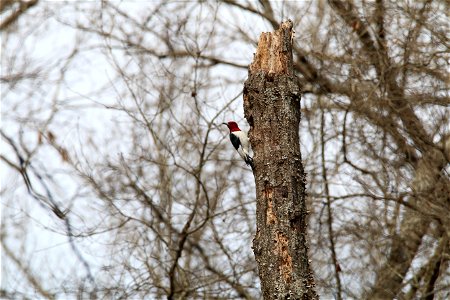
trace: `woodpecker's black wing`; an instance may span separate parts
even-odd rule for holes
[[[230,133],[230,138],[232,145],[236,148],[234,149],[238,150],[241,144],[240,140],[237,136],[232,133]]]

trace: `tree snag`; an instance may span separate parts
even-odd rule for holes
[[[254,59],[249,68],[249,76],[244,86],[244,106],[245,116],[250,125],[249,137],[254,151],[254,156],[257,205],[257,232],[252,244],[258,267],[264,299],[318,299],[315,289],[314,277],[310,268],[308,257],[306,218],[307,218],[305,176],[301,159],[299,143],[299,131],[301,90],[293,70],[292,44],[293,26],[291,20],[281,24],[280,28],[274,32],[261,34]]]

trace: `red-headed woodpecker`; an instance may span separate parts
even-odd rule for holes
[[[230,139],[232,144],[239,154],[243,159],[247,165],[249,165],[252,169],[254,168],[253,161],[252,157],[249,154],[249,147],[250,145],[248,137],[246,133],[242,131],[241,131],[236,122],[232,121],[227,122],[229,123],[223,123],[225,126],[226,124],[230,131]]]

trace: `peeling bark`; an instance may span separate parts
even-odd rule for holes
[[[299,144],[300,98],[301,98],[300,87],[293,71],[292,46],[292,22],[288,21],[281,24],[280,28],[274,32],[261,34],[254,60],[249,69],[249,75],[244,88],[244,104],[245,116],[251,127],[249,136],[254,152],[254,173],[256,184],[257,208],[257,232],[252,244],[258,267],[264,299],[318,299],[315,289],[314,279],[308,258],[307,233],[306,217],[307,219],[305,176],[301,159]]]

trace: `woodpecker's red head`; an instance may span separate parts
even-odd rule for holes
[[[227,122],[229,123],[222,123],[226,125],[227,125],[228,129],[229,127],[230,132],[239,131],[241,131],[236,122],[232,121]]]

